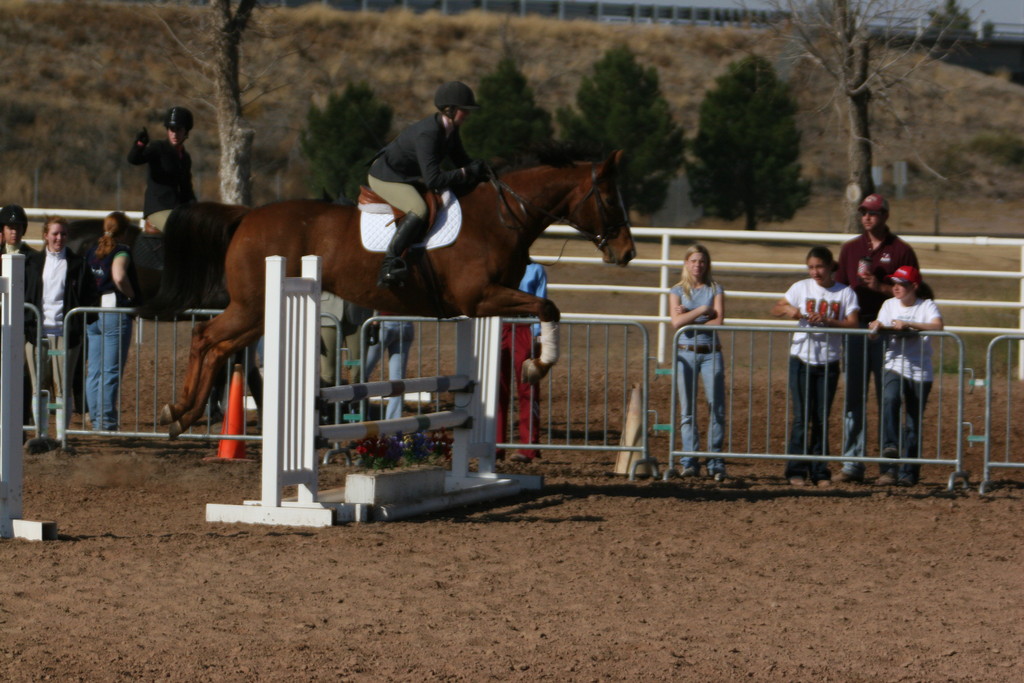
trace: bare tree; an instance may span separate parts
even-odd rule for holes
[[[216,114],[220,145],[220,198],[223,202],[248,205],[252,202],[252,151],[255,132],[247,123],[243,114],[243,93],[250,86],[243,86],[241,79],[241,48],[243,38],[252,21],[259,0],[210,0],[209,7],[197,14],[180,17],[181,26],[172,26],[159,14],[161,20],[179,46],[188,56],[198,71],[209,84],[211,90],[209,103]]]
[[[211,0],[209,11],[214,15],[208,36],[214,48],[214,61],[207,65],[214,88],[214,106],[217,117],[221,149],[220,172],[220,195],[223,202],[249,205],[252,201],[252,183],[251,178],[252,148],[255,131],[248,126],[243,117],[240,81],[240,47],[243,36],[258,0],[239,0],[233,8],[231,0]]]
[[[933,22],[934,4],[911,0],[771,0],[770,4],[782,18],[775,26],[777,33],[793,45],[795,59],[809,61],[822,70],[834,85],[831,103],[838,111],[848,132],[846,197],[850,230],[857,230],[856,208],[862,198],[876,190],[871,173],[874,141],[871,134],[872,103],[882,103],[902,128],[909,126],[890,104],[896,89],[915,77],[922,68],[938,56],[926,46],[942,43],[949,24],[937,27]]]

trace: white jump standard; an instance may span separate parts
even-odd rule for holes
[[[2,336],[0,340],[0,427],[0,538],[19,538],[29,540],[53,540],[57,538],[57,525],[51,521],[31,521],[22,519],[23,429],[24,317],[24,256],[20,254],[4,254],[2,258],[2,276],[0,280],[0,305],[2,316]],[[44,413],[39,419],[45,419]]]
[[[286,278],[284,257],[267,257],[263,417],[262,498],[239,505],[207,504],[207,521],[322,527],[345,521],[392,520],[516,494],[523,489],[540,489],[543,477],[495,473],[495,420],[499,372],[500,318],[459,320],[457,324],[456,375],[319,388],[320,257],[303,257],[301,278]],[[414,432],[445,427],[453,428],[452,462],[450,471],[422,469],[347,476],[345,489],[318,491],[318,463],[315,446],[317,435],[328,440],[358,439],[367,436]],[[453,391],[454,410],[373,422],[318,426],[315,407],[317,399],[335,402],[369,397],[398,395],[407,391]],[[283,499],[282,488],[295,485],[298,495],[292,500]],[[476,471],[469,471],[470,458],[477,461]]]

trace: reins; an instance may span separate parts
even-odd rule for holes
[[[538,205],[517,192],[491,171],[489,180],[496,191],[499,199],[498,215],[504,228],[516,230],[524,228],[528,210],[532,209],[553,221],[563,221],[591,240],[601,251],[606,247],[610,239],[614,239],[624,227],[629,227],[628,213],[622,209],[623,221],[609,228],[608,223],[609,210],[598,189],[597,163],[591,162],[591,185],[588,191],[566,216],[559,216]],[[592,195],[595,199],[600,219],[601,231],[592,235],[582,228],[574,218]],[[515,198],[522,216],[521,220],[510,204],[508,196]],[[506,218],[506,214],[516,218],[517,225],[510,225]],[[616,187],[619,198],[619,204],[622,205],[621,194]]]

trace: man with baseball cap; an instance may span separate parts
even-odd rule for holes
[[[25,255],[35,251],[22,241],[27,228],[28,219],[25,211],[21,206],[14,204],[9,204],[0,209],[0,224],[3,230],[3,253],[19,253]]]
[[[912,247],[892,233],[887,224],[890,209],[887,200],[879,194],[870,194],[861,201],[858,210],[863,233],[842,245],[838,261],[840,265],[834,279],[853,288],[860,306],[859,325],[863,329],[876,318],[883,302],[893,294],[889,277],[902,266],[919,267],[916,255]],[[849,335],[846,346],[845,410],[844,423],[844,464],[837,481],[864,481],[864,463],[857,459],[865,457],[866,397],[869,377],[873,376],[877,405],[881,407],[883,348],[881,340],[859,335]]]

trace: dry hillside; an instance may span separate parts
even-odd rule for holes
[[[265,9],[246,43],[246,73],[252,79],[246,115],[256,130],[255,196],[259,202],[306,194],[304,164],[296,143],[308,106],[352,79],[366,79],[396,111],[396,126],[429,112],[430,95],[438,82],[452,77],[476,83],[506,50],[516,55],[542,106],[552,111],[573,102],[579,80],[610,45],[627,43],[643,64],[657,67],[663,91],[688,136],[695,134],[698,107],[707,88],[732,60],[751,52],[767,53],[789,76],[800,101],[806,175],[814,181],[819,203],[838,195],[844,173],[842,130],[821,75],[785,63],[765,32],[708,28],[610,25],[476,14],[450,18],[435,15],[344,13],[313,5],[299,9]],[[186,53],[205,11],[201,8],[136,5],[4,2],[0,7],[0,136],[4,171],[0,178],[0,201],[33,204],[37,176],[39,205],[84,208],[140,208],[144,172],[127,165],[123,158],[139,126],[158,128],[161,112],[170,104],[186,104],[197,112],[197,127],[190,142],[201,197],[217,199],[217,139],[209,102],[209,88]],[[911,162],[911,189],[926,205],[932,197],[968,196],[983,201],[1016,198],[1024,185],[1024,172],[967,151],[967,143],[981,131],[1015,135],[1024,109],[1024,89],[1000,79],[942,64],[923,70],[916,81],[888,104],[910,125],[900,126],[881,114],[875,124],[878,164],[904,159]],[[951,177],[941,182],[921,171],[921,159]],[[174,40],[167,25],[174,28],[184,43]]]

